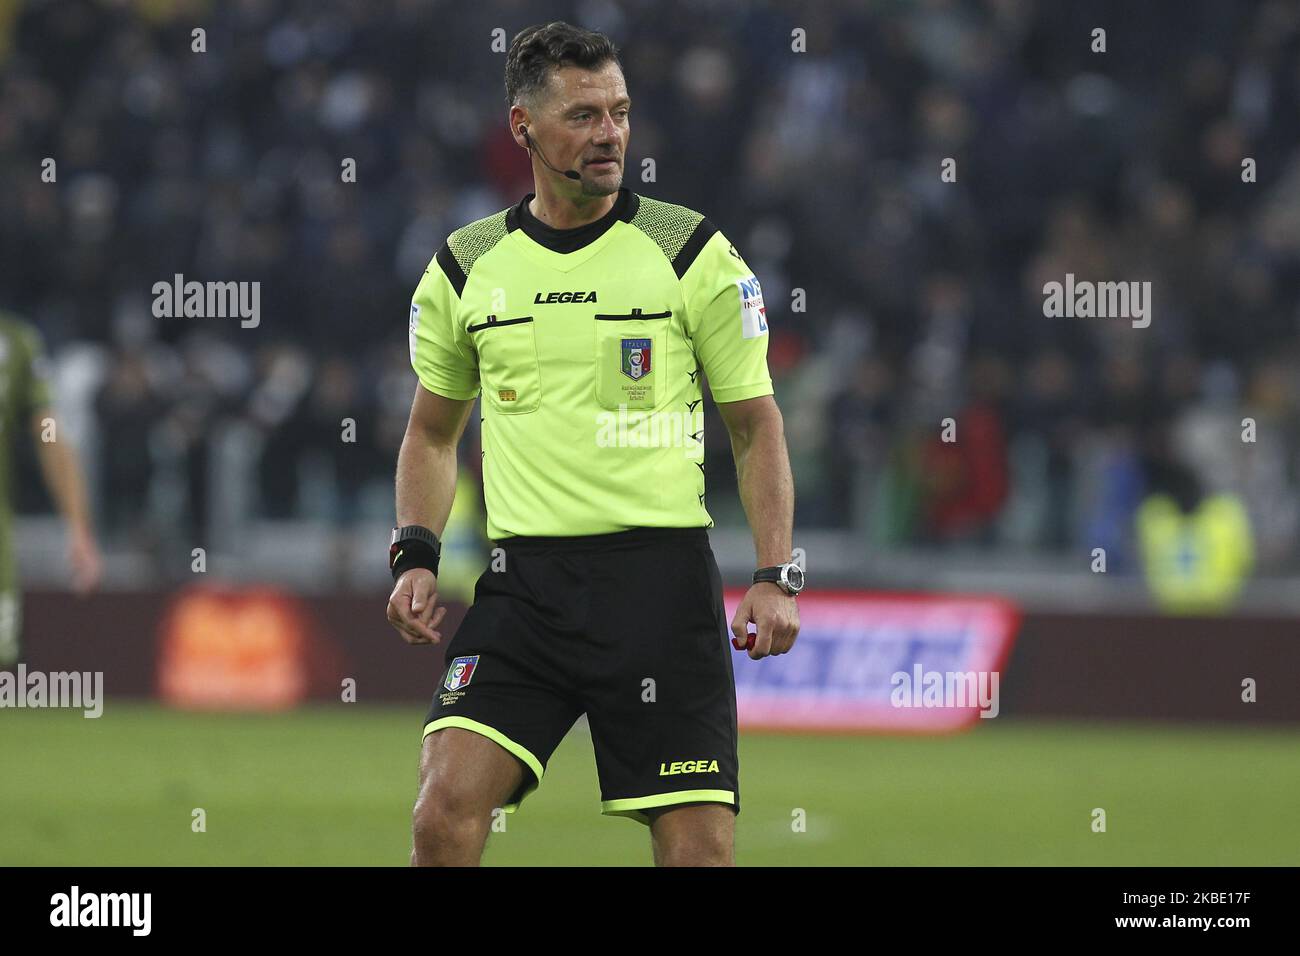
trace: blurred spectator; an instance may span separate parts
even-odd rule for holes
[[[972,394],[969,402],[953,420],[954,428],[928,443],[923,453],[924,484],[927,492],[925,534],[928,540],[939,542],[969,542],[987,545],[994,543],[994,527],[1008,491],[1008,469],[1004,403],[1009,386],[1010,371],[997,356],[983,356],[973,362],[970,375]]]

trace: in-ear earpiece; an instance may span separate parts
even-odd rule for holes
[[[555,168],[545,157],[538,146],[537,151],[544,165],[555,172],[560,173],[569,179],[577,181],[581,179],[580,174],[574,170],[560,170]],[[525,140],[531,156],[534,148],[526,126],[521,124],[519,130]]]

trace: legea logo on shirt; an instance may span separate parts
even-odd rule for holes
[[[763,299],[759,281],[755,275],[737,281],[740,300],[740,313],[742,325],[742,336],[747,339],[767,334],[768,330]]]

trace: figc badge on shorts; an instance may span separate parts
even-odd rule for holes
[[[479,660],[479,655],[457,657],[451,663],[443,686],[449,691],[455,691],[469,685]]]

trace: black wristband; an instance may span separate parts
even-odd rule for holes
[[[394,540],[390,546],[389,559],[390,570],[395,581],[406,570],[417,567],[427,568],[437,576],[440,556],[440,547],[434,534],[426,529],[403,528],[394,530]]]

